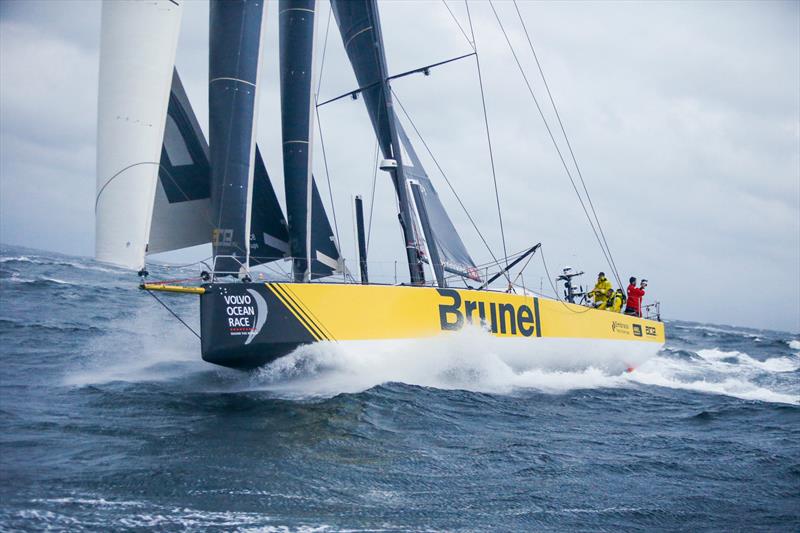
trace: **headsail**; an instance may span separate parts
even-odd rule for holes
[[[293,275],[296,282],[329,275],[338,269],[340,255],[312,173],[313,121],[313,53],[315,21],[315,0],[281,0],[279,5],[280,71],[284,174],[290,249],[293,260]]]
[[[251,266],[270,262],[282,259],[289,255],[289,238],[287,230],[287,224],[269,177],[259,149],[256,147],[252,202],[252,212],[250,242],[250,258],[249,262]]]
[[[209,148],[176,69],[173,75],[160,161],[159,175],[149,239],[148,253],[158,253],[208,243],[210,239],[212,229],[209,198],[210,188]]]
[[[443,205],[435,188],[430,180],[401,124],[398,122],[397,127],[400,140],[402,144],[404,174],[407,180],[412,180],[419,183],[421,191],[421,197],[426,207],[428,222],[431,227],[442,268],[446,271],[455,274],[477,281],[482,280],[474,263]],[[419,241],[422,235],[417,235]]]
[[[97,185],[95,205],[96,225],[96,258],[100,260],[135,269],[142,269],[151,229],[151,222],[181,15],[181,2],[169,0],[145,2],[134,0],[120,0],[103,4],[102,11],[98,108]]]
[[[257,90],[264,16],[264,0],[210,0],[209,105],[209,140],[211,155],[211,199],[215,269],[217,273],[237,274],[249,262],[252,186],[254,173],[256,117],[257,113]]]
[[[408,181],[414,180],[420,183],[423,199],[436,242],[426,244],[437,247],[445,271],[474,279],[479,279],[474,263],[457,233],[394,111],[389,83],[376,0],[332,0],[332,5],[345,47],[360,86],[369,115],[384,157],[397,161],[397,166],[392,175],[400,206],[401,220],[406,240],[412,280],[421,274],[420,260],[427,261],[422,243],[424,237],[413,214]],[[415,274],[415,262],[420,271]]]

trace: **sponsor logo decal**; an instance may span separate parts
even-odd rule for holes
[[[230,336],[248,336],[244,343],[248,345],[262,329],[266,321],[268,313],[268,306],[263,297],[256,291],[252,289],[247,289],[247,293],[230,295],[224,294],[225,312]]]
[[[642,337],[642,328],[640,324],[633,324],[632,327],[634,336]]]
[[[624,334],[630,334],[630,326],[629,324],[617,321],[613,321],[611,328],[613,332]]]
[[[516,306],[510,303],[476,302],[462,299],[458,291],[450,289],[436,289],[441,296],[451,299],[449,303],[438,304],[441,330],[459,330],[467,323],[478,323],[483,324],[490,329],[492,333],[519,335],[527,337],[534,335],[537,326],[534,311],[526,304]]]
[[[657,336],[657,332],[655,327],[651,326],[645,326],[645,332],[647,336]]]

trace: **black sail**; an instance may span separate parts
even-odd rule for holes
[[[417,281],[422,277],[420,261],[429,261],[420,242],[425,238],[413,215],[409,195],[408,180],[416,181],[421,185],[423,199],[436,242],[427,245],[436,247],[444,268],[449,272],[474,279],[479,279],[475,265],[445,210],[435,189],[416,154],[394,111],[389,83],[377,5],[376,0],[332,0],[332,7],[348,55],[360,88],[376,135],[384,157],[397,161],[397,169],[391,172],[400,207],[400,216],[405,238],[412,281]]]
[[[212,243],[214,247],[216,273],[238,273],[241,267],[247,264],[249,257],[251,184],[253,180],[255,151],[256,88],[260,55],[264,0],[210,0],[209,69],[209,135],[211,174],[211,205],[213,228]]]
[[[289,240],[286,223],[276,194],[272,185],[259,149],[257,145],[256,149],[252,199],[250,247],[249,265],[253,266],[283,259],[289,255]]]
[[[409,180],[419,183],[428,217],[428,221],[431,227],[440,260],[445,271],[477,281],[481,281],[479,274],[474,262],[445,209],[434,186],[422,165],[411,143],[402,126],[397,123],[399,138],[402,144],[404,177]],[[423,232],[416,229],[418,241]],[[427,243],[430,248],[432,243]],[[426,261],[430,258],[424,257]]]
[[[312,173],[312,134],[313,118],[312,111],[314,104],[312,97],[314,28],[315,24],[315,0],[280,0],[279,5],[280,76],[282,118],[283,157],[290,253],[293,259],[293,275],[296,282],[330,275],[337,269],[340,255]]]

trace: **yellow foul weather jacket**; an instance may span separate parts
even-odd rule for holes
[[[617,291],[611,299],[611,303],[609,309],[613,312],[621,312],[622,307],[623,303],[623,295]]]
[[[591,292],[595,302],[600,309],[605,309],[607,300],[608,298],[607,294],[610,289],[612,289],[612,284],[606,277],[599,279],[597,283]]]

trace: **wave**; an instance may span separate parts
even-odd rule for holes
[[[44,285],[51,284],[69,286],[78,286],[78,284],[76,283],[56,278],[44,276],[35,278],[27,278],[19,276],[16,272],[9,277],[2,278],[2,281],[14,283],[29,284],[42,284]]]
[[[727,351],[716,348],[693,351],[667,348],[631,372],[617,371],[601,365],[593,352],[585,353],[585,345],[576,345],[574,352],[547,353],[547,344],[524,344],[524,353],[515,352],[480,328],[468,328],[452,335],[405,341],[324,342],[304,346],[260,369],[246,373],[215,367],[201,361],[197,340],[183,329],[163,322],[163,316],[144,307],[135,311],[133,317],[110,322],[106,329],[109,333],[88,341],[84,360],[65,375],[64,384],[71,386],[95,385],[117,381],[128,382],[182,380],[181,388],[206,392],[265,391],[287,399],[330,397],[344,393],[357,393],[391,382],[449,390],[455,389],[494,394],[514,394],[527,389],[556,394],[578,389],[640,388],[654,386],[730,396],[742,399],[798,405],[800,398],[787,383],[800,368],[800,355],[775,357],[762,360],[741,351]],[[185,379],[203,372],[209,379]],[[122,331],[129,336],[123,344],[118,341]]]
[[[115,267],[111,265],[102,266],[94,264],[88,264],[77,261],[70,261],[50,259],[22,255],[20,256],[6,256],[0,257],[0,264],[9,263],[25,263],[33,265],[37,265],[59,267],[68,267],[82,270],[86,270],[118,274],[128,272],[123,269]]]

